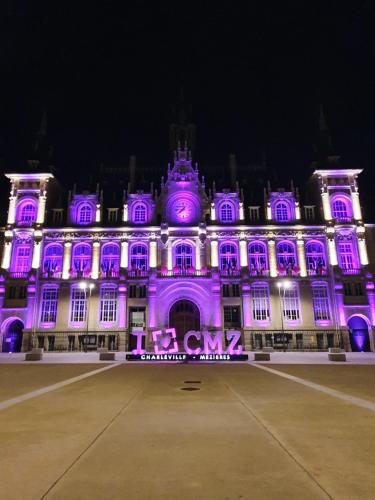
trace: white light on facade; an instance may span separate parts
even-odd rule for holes
[[[157,242],[155,241],[151,241],[150,244],[150,252],[149,267],[152,268],[156,268],[157,264]]]
[[[123,215],[122,213],[123,217],[122,218],[123,222],[127,222],[128,220],[128,204],[124,204],[123,207]]]
[[[247,267],[248,265],[247,245],[247,244],[246,240],[240,240],[240,263],[241,267]]]
[[[324,219],[327,220],[332,220],[331,207],[330,205],[329,194],[325,192],[326,193],[322,193],[322,197],[323,211]]]
[[[301,277],[305,277],[307,276],[307,272],[305,254],[304,241],[298,238],[297,242],[298,262],[299,267],[300,271],[300,275]]]
[[[361,265],[367,265],[369,264],[368,255],[367,251],[366,242],[364,238],[359,238],[358,241],[358,245],[360,261]]]
[[[244,209],[243,202],[240,202],[239,205],[239,216],[240,220],[244,220],[245,216],[244,218]]]
[[[72,243],[70,242],[65,242],[64,247],[63,267],[62,274],[62,278],[65,279],[69,279],[70,275],[71,252]]]
[[[200,247],[200,241],[197,237],[195,251],[196,251],[195,260],[195,267],[198,272],[201,268],[201,264]]]
[[[298,202],[296,202],[295,205],[295,209],[296,219],[299,220],[301,219],[301,213],[300,206]]]
[[[12,246],[12,242],[11,241],[7,241],[4,246],[4,250],[2,260],[2,266],[0,266],[4,269],[9,269],[10,265],[11,257]]]
[[[211,220],[214,221],[216,220],[216,211],[215,204],[213,203],[211,203]]]
[[[214,267],[218,267],[218,241],[216,240],[211,240],[211,266]]]
[[[101,218],[101,213],[100,204],[97,204],[96,207],[96,211],[95,220],[96,222],[100,222]]]
[[[121,254],[120,267],[126,269],[128,268],[128,242],[126,241],[122,241],[121,246]]]
[[[328,239],[329,258],[330,262],[331,265],[334,266],[338,265],[337,252],[335,243],[334,239]]]
[[[7,222],[9,224],[14,224],[16,219],[16,205],[17,197],[15,196],[10,196],[9,200],[10,200],[9,204],[9,208]]]
[[[352,203],[353,216],[354,220],[360,220],[362,219],[362,215],[361,210],[359,198],[359,193],[355,191],[352,191],[351,195]]]
[[[100,243],[96,241],[96,242],[93,243],[93,249],[92,266],[92,270],[91,277],[94,279],[98,279],[99,275],[99,270],[100,250]]]
[[[39,224],[43,224],[44,222],[45,216],[46,198],[46,194],[44,193],[39,196],[39,197],[37,216],[36,222]]]
[[[39,241],[34,241],[33,253],[32,264],[32,268],[34,269],[38,269],[40,265],[41,251],[41,242]]]
[[[266,219],[268,220],[272,220],[272,213],[271,206],[268,202],[266,210]]]
[[[272,277],[276,277],[277,275],[277,264],[276,260],[275,241],[273,240],[268,240],[268,248],[269,260],[270,276]]]

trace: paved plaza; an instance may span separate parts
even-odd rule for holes
[[[260,499],[375,499],[375,384],[374,355],[348,357],[347,364],[328,364],[323,357],[310,355],[310,364],[298,364],[298,358],[279,353],[269,364],[161,364],[99,363],[93,354],[75,356],[76,363],[58,363],[58,358],[47,357],[43,363],[28,364],[13,356],[0,358],[0,430],[1,434],[0,481],[2,499],[199,499],[209,500]]]

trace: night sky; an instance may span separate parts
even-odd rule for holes
[[[335,151],[342,159],[342,166],[366,168],[366,175],[361,184],[368,187],[373,179],[373,146],[375,142],[375,78],[373,72],[375,60],[375,7],[373,2],[360,0],[351,2],[286,2],[230,2],[94,2],[78,7],[78,2],[2,2],[1,56],[0,160],[4,170],[25,164],[43,112],[48,111],[48,141],[54,148],[53,158],[60,179],[70,182],[78,172],[84,174],[99,164],[126,164],[130,154],[137,154],[139,168],[144,164],[166,165],[168,158],[168,127],[183,90],[186,108],[197,127],[197,147],[195,156],[204,172],[204,164],[227,163],[228,153],[236,153],[239,163],[259,163],[264,156],[282,181],[293,177],[300,183],[308,178],[320,105],[324,107]]]

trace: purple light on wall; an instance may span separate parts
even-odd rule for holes
[[[366,340],[364,332],[360,330],[361,331],[356,331],[353,336],[354,337],[354,341],[359,351],[363,351],[363,350]]]

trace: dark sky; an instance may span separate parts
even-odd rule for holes
[[[320,102],[324,106],[335,149],[343,158],[343,166],[366,168],[370,180],[375,140],[375,79],[373,74],[375,49],[375,5],[371,1],[257,2],[190,2],[102,1],[84,5],[80,2],[10,2],[2,2],[2,25],[0,31],[1,65],[0,155],[4,167],[8,169],[23,162],[44,108],[48,113],[48,136],[54,147],[54,158],[61,177],[91,169],[100,161],[117,164],[127,162],[129,154],[136,153],[140,163],[166,164],[168,157],[168,126],[182,86],[197,129],[198,142],[196,156],[203,169],[205,163],[227,162],[228,153],[235,152],[240,163],[259,162],[264,150],[269,164],[283,175],[305,180],[313,153],[312,147]]]

